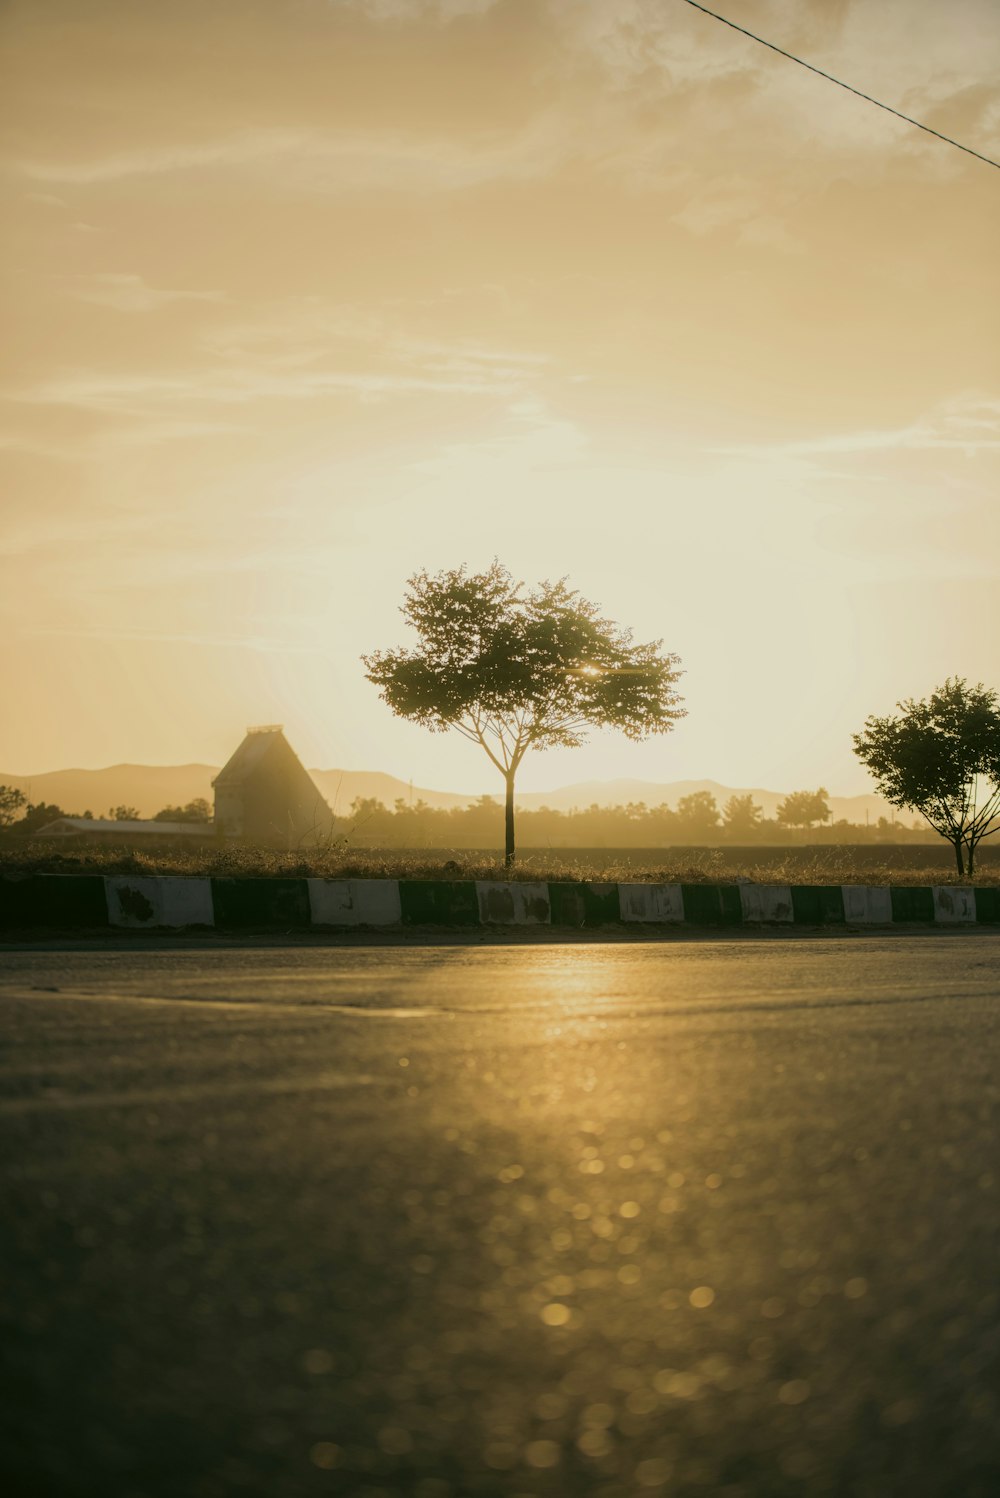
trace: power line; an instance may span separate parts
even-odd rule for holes
[[[683,0],[690,6],[780,55],[794,62],[862,99],[948,144],[999,170],[1000,163],[861,91],[851,85],[702,5],[695,0]]]

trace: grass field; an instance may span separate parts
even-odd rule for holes
[[[570,852],[526,850],[511,870],[505,870],[501,857],[427,850],[427,854],[333,850],[287,852],[234,846],[147,850],[105,847],[54,854],[50,843],[20,840],[0,847],[0,873],[74,873],[196,876],[457,879],[695,883],[750,881],[771,884],[808,884],[925,885],[959,884],[1000,885],[1000,861],[983,862],[973,879],[960,879],[952,866],[928,858],[926,866],[906,867],[855,860],[849,850],[831,848],[806,859],[792,853],[776,863],[773,850],[759,861],[742,849],[732,856],[720,850],[680,851],[675,859],[667,855],[655,865],[623,855],[615,861],[589,861]]]

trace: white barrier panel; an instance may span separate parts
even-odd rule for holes
[[[323,926],[377,926],[398,925],[402,922],[398,880],[385,879],[355,879],[343,880],[316,878],[307,878],[312,924]]]
[[[481,922],[485,924],[549,924],[551,920],[550,898],[547,882],[513,881],[509,882],[475,881]]]
[[[741,883],[739,887],[743,921],[754,923],[790,923],[795,919],[790,886],[747,883]]]
[[[848,924],[892,924],[891,893],[889,887],[877,887],[857,885],[842,885],[845,921]]]
[[[974,888],[968,887],[945,886],[933,887],[935,921],[945,923],[975,923],[977,919]]]
[[[127,928],[214,926],[214,912],[210,879],[169,876],[106,876],[104,882],[109,921],[112,926]]]
[[[679,884],[628,883],[618,885],[621,920],[628,922],[668,923],[685,921],[682,890]]]

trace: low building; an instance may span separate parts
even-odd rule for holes
[[[324,798],[286,739],[281,724],[249,728],[242,743],[213,782],[215,797],[215,825],[224,836],[251,843],[289,848],[315,845],[331,836],[335,820]]]
[[[118,820],[77,817],[62,817],[46,825],[33,834],[37,837],[67,840],[82,839],[123,844],[147,844],[185,839],[210,840],[215,834],[211,823],[174,822],[151,820]]]

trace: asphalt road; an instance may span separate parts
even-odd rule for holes
[[[981,1498],[1000,1492],[1000,937],[891,937],[602,944],[9,952],[0,959],[5,1048],[0,1075],[5,1171],[2,1261],[3,1462],[16,1498],[312,1498],[433,1498],[834,1495]]]

